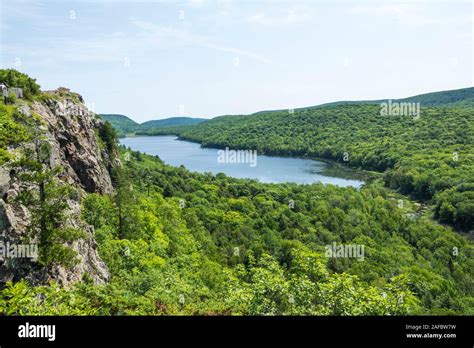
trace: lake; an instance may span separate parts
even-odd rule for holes
[[[331,184],[343,187],[352,186],[358,188],[364,183],[360,180],[334,177],[323,174],[328,164],[324,162],[308,159],[258,155],[254,158],[251,153],[232,153],[232,148],[228,151],[211,148],[203,148],[197,143],[179,140],[174,136],[146,136],[142,137],[133,137],[120,139],[120,143],[133,150],[152,155],[157,155],[167,164],[174,166],[183,166],[190,170],[202,173],[209,172],[216,174],[222,172],[231,177],[256,179],[264,183],[278,183],[291,182],[301,184],[308,184],[318,182],[325,184]]]

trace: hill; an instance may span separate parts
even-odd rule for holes
[[[467,106],[474,107],[474,87],[444,91],[434,92],[398,99],[393,99],[394,102],[416,103],[420,103],[421,106],[428,107],[448,107]],[[379,104],[387,101],[387,99],[383,99],[379,100],[357,101],[342,101],[323,104],[316,107],[346,104]]]
[[[125,115],[111,114],[101,114],[100,117],[104,120],[110,122],[117,132],[121,136],[139,131],[141,135],[150,132],[160,130],[161,128],[168,127],[185,126],[197,124],[207,120],[203,118],[181,117],[174,117],[157,120],[151,120],[140,124],[134,121]]]
[[[181,117],[173,117],[164,119],[157,120],[153,120],[147,121],[139,125],[139,129],[144,130],[152,128],[156,128],[174,126],[188,125],[197,124],[208,120],[203,118]]]
[[[209,120],[203,118],[181,117],[174,117],[158,120],[152,120],[139,124],[124,115],[106,114],[101,114],[101,118],[110,122],[120,136],[132,133],[139,135],[152,135],[175,134],[181,132],[186,131],[187,126],[192,126]],[[420,107],[447,107],[452,108],[456,107],[467,108],[474,108],[474,87],[460,89],[428,93],[399,99],[392,99],[392,102],[405,103],[420,103]],[[323,108],[340,105],[345,105],[380,104],[388,101],[388,99],[382,99],[378,100],[350,101],[339,101],[313,106],[294,109],[299,111]],[[248,115],[239,115],[221,116],[213,118],[212,120],[220,120],[224,118],[232,117],[236,120],[243,118],[270,113],[279,112],[288,113],[287,109],[282,110],[261,111]]]
[[[257,150],[260,154],[324,158],[341,162],[354,167],[385,172],[385,185],[423,202],[434,204],[434,216],[443,222],[450,223],[463,230],[470,230],[474,228],[474,159],[474,114],[471,108],[463,105],[470,105],[473,88],[462,90],[432,93],[421,96],[400,99],[409,102],[426,101],[422,103],[437,107],[421,107],[418,117],[411,115],[381,115],[381,106],[374,103],[341,103],[311,108],[296,109],[293,113],[286,111],[272,111],[251,115],[218,117],[204,123],[178,130],[177,135],[210,147],[226,147]]]
[[[120,133],[120,135],[129,133],[134,132],[139,125],[139,124],[134,121],[128,117],[124,115],[116,114],[100,114],[99,117],[105,121],[109,121],[116,130],[119,135]]]
[[[318,108],[337,105],[356,104],[354,105],[365,104],[378,104],[386,102],[390,99],[394,102],[405,103],[420,103],[420,106],[425,107],[470,107],[474,108],[474,87],[460,89],[434,92],[427,93],[399,99],[392,98],[373,100],[338,101],[326,103],[314,106],[298,108],[294,110],[300,110]],[[260,111],[253,114],[254,115],[275,111],[286,111],[286,109],[282,110],[276,110]]]
[[[0,315],[150,315],[322,315],[472,315],[474,311],[474,246],[468,238],[423,216],[415,217],[416,204],[377,181],[364,185],[359,189],[329,185],[266,184],[253,180],[235,179],[222,174],[194,173],[183,167],[169,167],[158,158],[118,147],[113,129],[88,110],[77,93],[61,88],[51,92],[39,92],[30,100],[0,99],[0,208],[1,242],[17,245],[32,240],[37,246],[37,258],[0,259]],[[338,105],[325,108],[297,112],[289,118],[287,113],[271,113],[256,117],[225,117],[185,128],[187,133],[199,128],[211,140],[258,146],[269,151],[305,151],[309,154],[327,150],[329,155],[344,151],[363,165],[405,166],[409,171],[391,174],[394,181],[427,192],[431,184],[457,185],[446,197],[455,199],[440,208],[443,216],[472,217],[469,199],[471,172],[466,171],[466,154],[472,154],[472,112],[464,109],[424,109],[418,121],[394,117],[381,117],[375,105]],[[459,158],[444,158],[451,151],[457,151]]]

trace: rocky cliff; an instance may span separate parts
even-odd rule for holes
[[[42,101],[21,102],[18,107],[20,112],[27,117],[33,117],[42,119],[41,136],[50,144],[51,150],[48,166],[53,167],[60,166],[64,169],[59,178],[62,181],[73,185],[80,193],[76,199],[68,199],[68,218],[66,222],[67,227],[80,228],[88,236],[75,242],[69,246],[77,252],[80,262],[70,270],[61,266],[42,267],[33,260],[26,258],[8,258],[0,259],[0,285],[6,281],[26,279],[33,284],[42,284],[53,279],[63,284],[79,281],[86,275],[96,283],[106,282],[109,277],[108,269],[97,253],[97,244],[95,240],[93,227],[85,224],[80,218],[80,197],[87,193],[112,193],[113,187],[109,171],[120,164],[117,156],[108,152],[99,139],[98,135],[105,124],[85,107],[81,96],[64,88],[43,93]],[[30,220],[30,214],[27,208],[14,202],[14,198],[20,191],[25,189],[24,184],[16,179],[8,166],[0,166],[0,243],[21,244]],[[12,153],[18,152],[19,148],[9,148]],[[32,145],[22,143],[20,147],[27,147]]]

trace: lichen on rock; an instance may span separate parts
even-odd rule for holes
[[[63,168],[63,172],[57,178],[63,182],[74,186],[79,193],[77,199],[68,199],[68,218],[65,223],[66,227],[76,228],[85,232],[86,237],[71,243],[70,247],[77,252],[78,262],[74,267],[68,268],[61,266],[42,267],[38,263],[26,258],[8,259],[0,260],[0,285],[5,282],[26,279],[33,284],[43,284],[50,280],[55,280],[62,284],[67,284],[79,281],[86,275],[96,283],[105,283],[110,277],[107,267],[98,254],[93,227],[86,224],[80,219],[80,196],[89,193],[111,194],[114,190],[109,170],[120,164],[117,154],[109,153],[101,147],[97,134],[104,125],[103,121],[87,109],[81,96],[66,89],[61,88],[55,91],[45,92],[39,100],[21,104],[17,109],[27,117],[36,117],[41,124],[40,129],[42,139],[48,143],[51,150],[48,165],[52,168],[59,166]],[[24,239],[30,218],[28,209],[15,203],[13,199],[26,185],[12,175],[10,167],[6,164],[0,167],[0,242],[19,243]],[[23,143],[20,147],[29,147],[32,143]]]

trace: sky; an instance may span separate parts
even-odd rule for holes
[[[36,79],[44,91],[64,86],[82,95],[93,112],[124,114],[138,122],[175,116],[210,117],[231,114],[248,114],[263,110],[288,109],[341,100],[400,98],[428,92],[474,86],[473,1],[467,1],[269,1],[206,0],[178,1],[40,1],[0,0],[0,68],[16,68]]]

